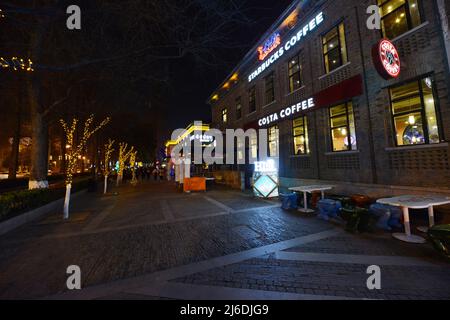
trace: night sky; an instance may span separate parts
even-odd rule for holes
[[[192,61],[182,61],[179,66],[174,67],[172,71],[175,80],[171,89],[170,110],[167,114],[167,127],[169,136],[171,130],[185,127],[194,120],[202,120],[207,122],[211,122],[211,117],[210,106],[205,103],[212,92],[222,83],[232,70],[240,61],[251,47],[255,45],[258,40],[292,2],[292,0],[248,0],[245,5],[246,15],[254,22],[248,27],[241,27],[233,36],[238,42],[243,44],[242,49],[236,49],[234,53],[227,54],[222,64],[211,67],[198,66]]]

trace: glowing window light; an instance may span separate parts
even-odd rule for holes
[[[30,58],[26,61],[22,58],[15,57],[9,58],[0,57],[0,67],[4,69],[8,68],[12,68],[15,71],[24,70],[22,71],[32,72],[34,71],[33,67],[33,63]]]

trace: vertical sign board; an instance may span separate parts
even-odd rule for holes
[[[278,167],[277,162],[274,158],[267,159],[269,160],[255,162],[255,168],[253,176],[253,191],[255,196],[263,198],[270,198],[277,197],[279,194],[278,190],[279,184]]]

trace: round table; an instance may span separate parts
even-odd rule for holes
[[[425,243],[426,241],[424,238],[416,235],[412,235],[410,226],[409,209],[428,209],[429,221],[429,225],[430,227],[434,226],[434,206],[450,204],[450,198],[441,196],[427,196],[406,195],[390,198],[386,198],[377,200],[378,203],[394,206],[401,207],[403,212],[404,220],[405,233],[394,233],[393,237],[399,240],[411,243]],[[424,227],[419,227],[418,229],[423,232],[427,232],[428,228]]]
[[[307,199],[307,193],[312,193],[316,191],[320,191],[322,199],[326,198],[325,197],[325,192],[334,188],[334,186],[328,185],[310,185],[308,186],[293,187],[288,189],[295,192],[302,192],[304,197],[304,208],[301,208],[297,210],[304,213],[313,213],[316,211],[308,208]]]

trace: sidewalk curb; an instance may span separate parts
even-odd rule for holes
[[[61,207],[61,211],[64,203],[64,198],[51,202],[41,207],[28,212],[24,213],[5,221],[0,223],[0,235],[3,235],[23,225],[33,221]],[[82,190],[72,195],[70,199],[74,199],[78,197],[87,193],[87,190]]]

